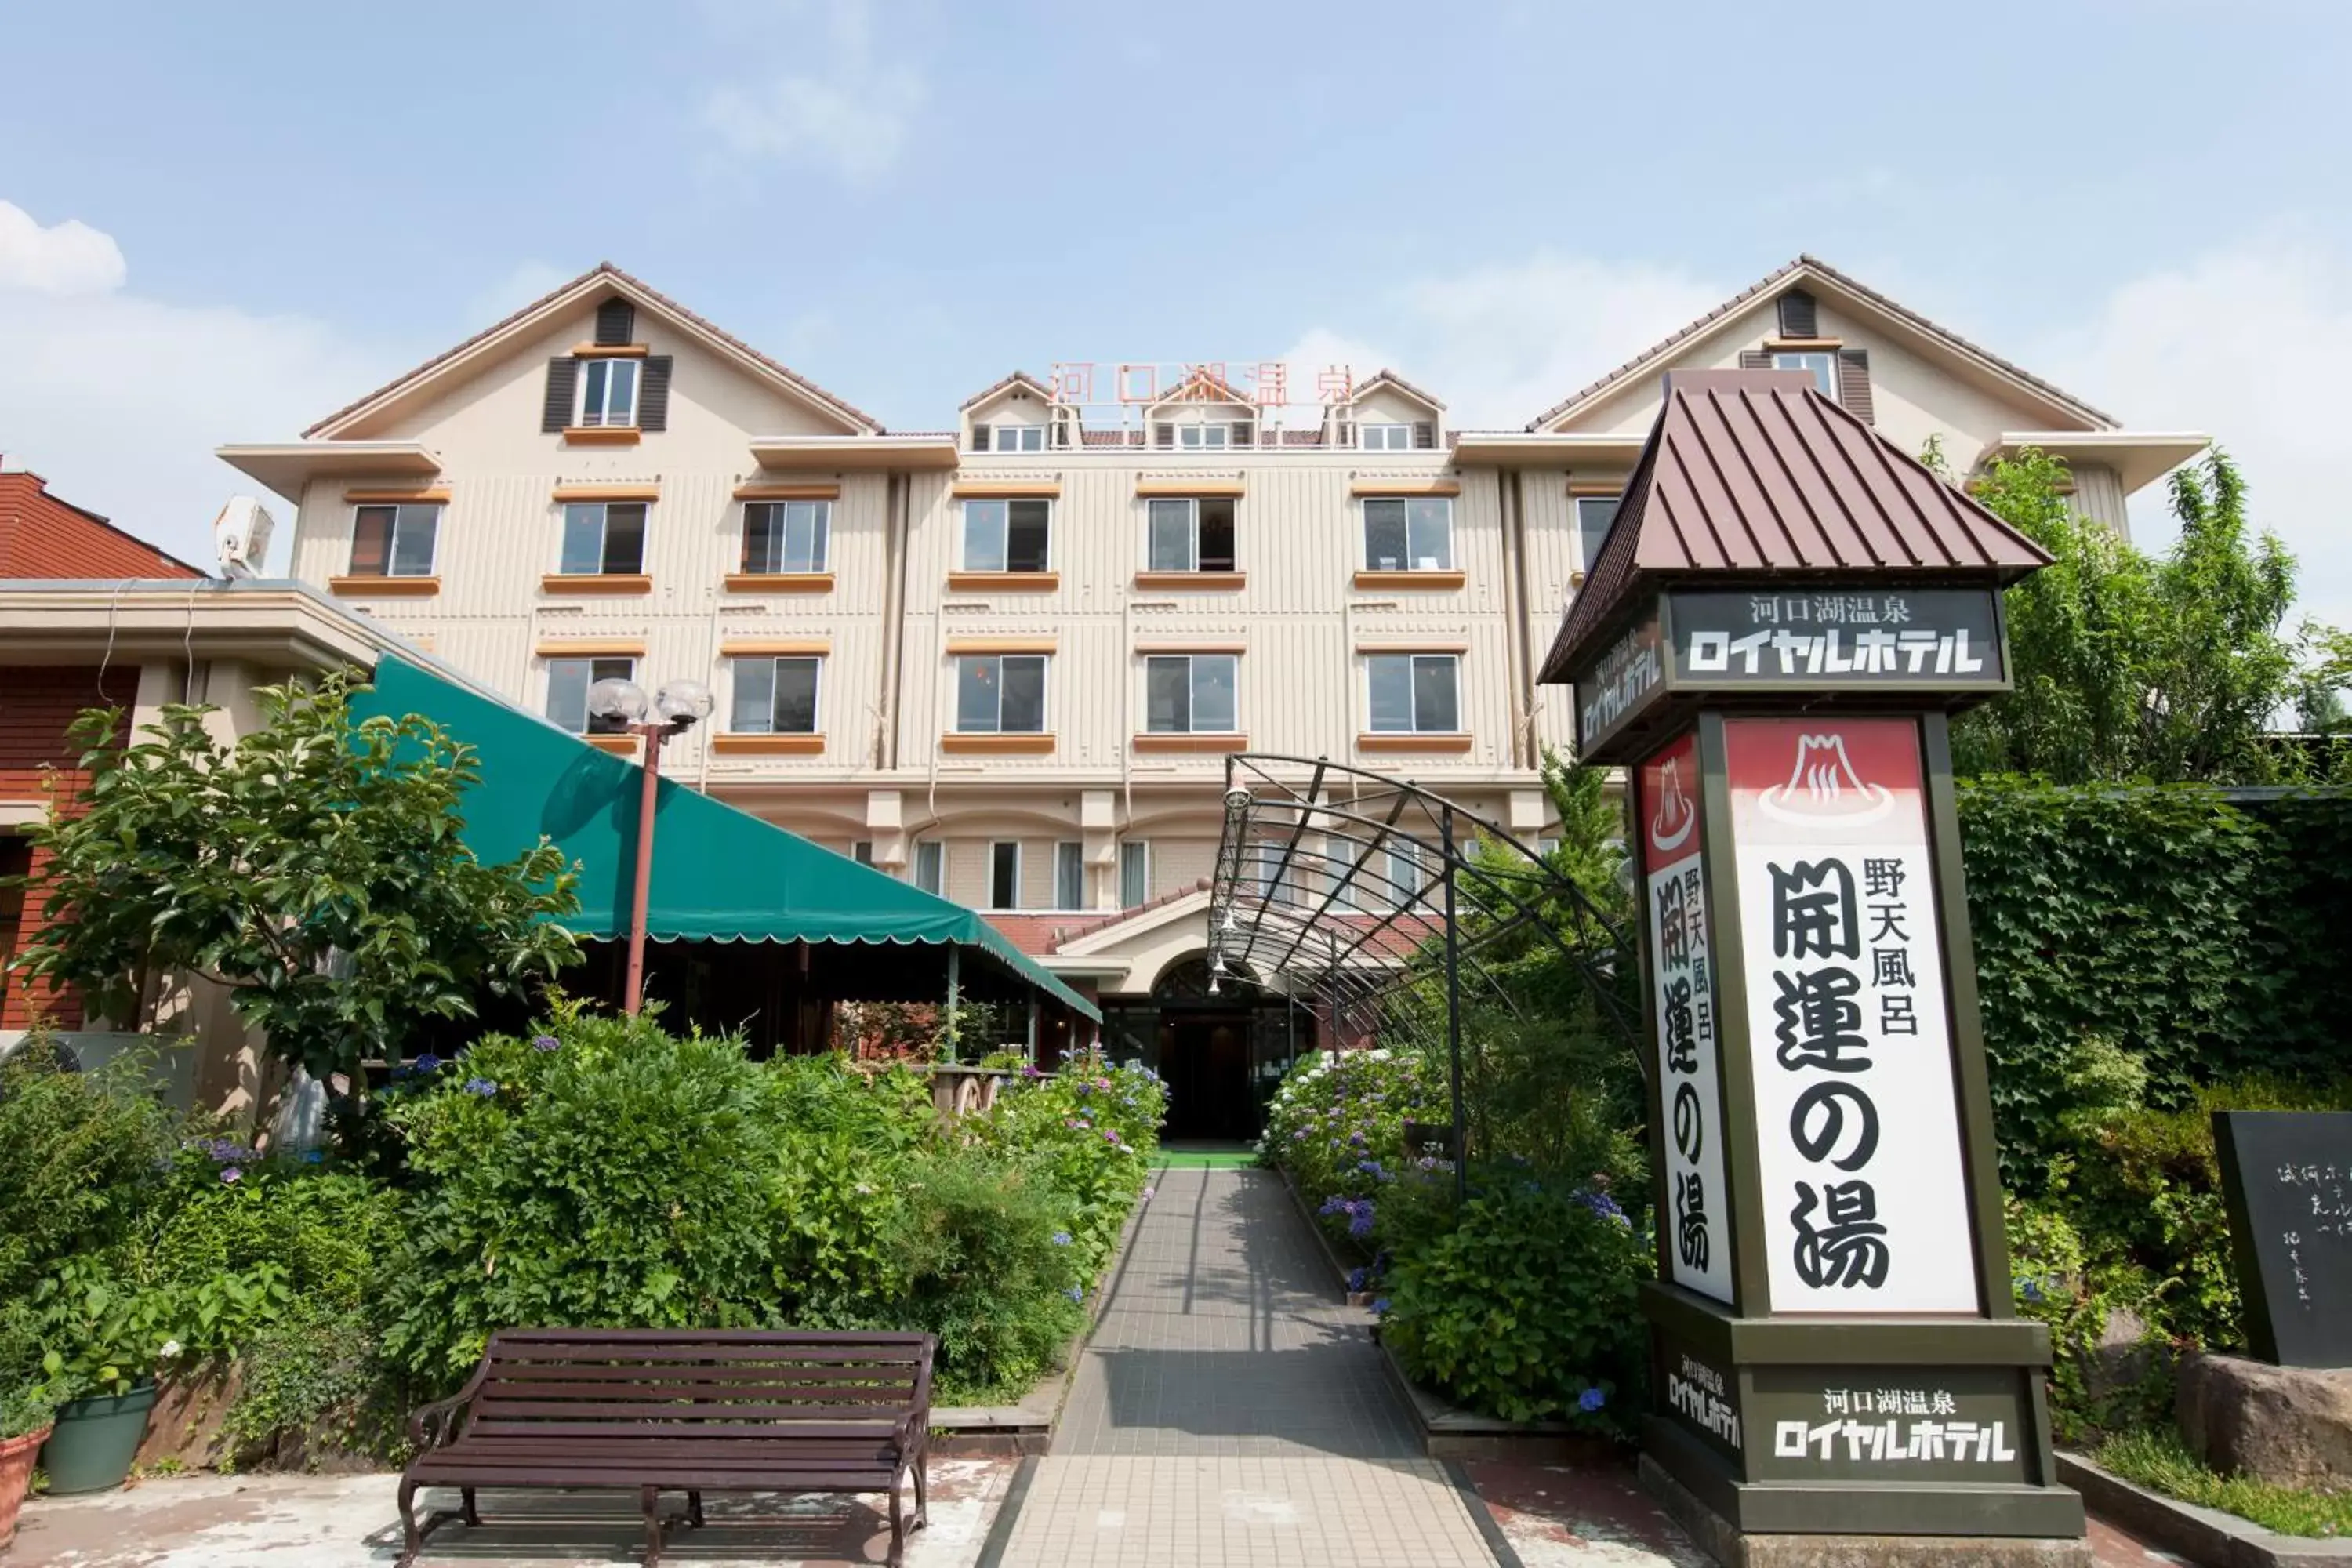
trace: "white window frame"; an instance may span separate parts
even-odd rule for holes
[[[730,663],[729,732],[751,735],[819,735],[824,733],[824,698],[825,657],[822,655],[793,654],[786,655],[732,655]],[[773,667],[787,663],[805,663],[814,667],[812,723],[806,731],[779,731],[774,726],[774,683],[772,676],[766,728],[740,729],[737,723],[736,687],[743,665],[763,663]]]
[[[946,878],[946,847],[942,839],[918,839],[914,847],[908,868],[908,876],[912,884],[919,890],[944,897]],[[928,879],[926,873],[926,860],[929,862]]]
[[[1234,426],[1245,421],[1233,420],[1213,421],[1201,420],[1177,423],[1175,426],[1176,445],[1179,449],[1194,450],[1225,450],[1234,447]]]
[[[1785,371],[1801,371],[1814,376],[1817,390],[1833,402],[1839,399],[1839,368],[1838,356],[1835,352],[1823,350],[1777,350],[1771,352],[1771,368]]]
[[[1622,495],[1588,495],[1573,497],[1572,500],[1580,557],[1580,569],[1589,573],[1596,563],[1600,544],[1605,543],[1609,530],[1603,530],[1595,540],[1585,524],[1585,508],[1590,505],[1606,504],[1615,509],[1622,500]],[[1593,539],[1594,548],[1586,548],[1588,539]],[[1613,511],[1611,525],[1613,529]]]
[[[1238,655],[1231,653],[1151,653],[1143,657],[1145,734],[1236,734],[1245,732],[1241,721]],[[1150,668],[1157,662],[1183,660],[1187,667],[1186,727],[1180,730],[1155,730],[1150,727]],[[1212,730],[1200,728],[1195,719],[1198,710],[1198,666],[1201,659],[1228,660],[1233,669],[1234,722],[1231,727]]]
[[[612,676],[599,677],[594,672],[598,664],[619,663],[628,666],[626,673],[617,678],[635,681],[639,659],[634,655],[552,655],[542,658],[542,685],[540,712],[551,721],[567,729],[566,732],[580,736],[620,732],[616,730],[599,731],[594,728],[595,717],[587,710],[587,695],[600,679],[615,679]],[[583,703],[579,729],[570,729],[551,711],[555,673],[558,667],[565,664],[583,664],[588,666],[588,680],[583,690]]]
[[[997,452],[1044,452],[1046,445],[1046,427],[1042,425],[1010,425],[999,424],[991,426],[991,450]]]
[[[1431,571],[1448,572],[1455,570],[1454,498],[1443,496],[1365,496],[1360,508],[1360,537],[1365,571]],[[1382,566],[1374,554],[1369,531],[1374,505],[1402,505],[1405,512],[1405,553],[1399,565]],[[1445,552],[1434,566],[1423,566],[1412,553],[1412,508],[1416,502],[1443,505],[1445,529]]]
[[[1459,653],[1399,650],[1367,654],[1364,659],[1364,679],[1366,732],[1376,734],[1446,735],[1467,732],[1462,723],[1462,660]],[[1395,658],[1408,661],[1408,691],[1413,701],[1412,721],[1409,729],[1381,729],[1376,726],[1371,696],[1371,676],[1376,661]],[[1413,666],[1423,659],[1445,659],[1452,666],[1455,725],[1441,729],[1423,726],[1418,710],[1417,684],[1412,680]]]
[[[1135,909],[1150,901],[1151,886],[1150,847],[1148,840],[1129,839],[1121,841],[1119,848],[1119,899],[1122,909]],[[1130,859],[1139,867],[1139,896],[1130,901],[1128,897],[1128,880]]]
[[[644,371],[640,361],[633,355],[593,355],[582,358],[573,421],[575,427],[636,428],[641,416]],[[613,367],[625,367],[630,386],[630,403],[625,417],[612,416],[612,389],[615,380]],[[591,382],[602,379],[604,395],[599,406],[590,406]]]
[[[1054,852],[1054,900],[1052,908],[1057,910],[1082,910],[1086,909],[1086,868],[1083,841],[1060,840],[1055,842]],[[1065,902],[1065,894],[1070,890],[1065,886],[1066,871],[1075,867],[1076,885],[1075,898]]]
[[[1238,544],[1238,498],[1213,497],[1150,497],[1145,503],[1144,562],[1147,571],[1199,573],[1204,570],[1222,572],[1241,570]],[[1203,500],[1218,500],[1233,509],[1233,559],[1228,565],[1209,569],[1201,563],[1201,509]],[[1171,567],[1159,563],[1151,553],[1155,543],[1154,515],[1160,509],[1177,506],[1187,508],[1187,556],[1185,564]]]
[[[1357,427],[1359,449],[1404,451],[1413,449],[1413,426],[1410,423],[1378,422],[1374,423],[1360,423]]]
[[[1023,907],[1020,901],[1024,883],[1024,845],[1020,840],[991,840],[988,847],[986,903],[983,907],[992,910],[1018,910]],[[1000,903],[996,900],[996,872],[999,848],[1009,847],[1013,850],[1012,887],[1012,901]]]
[[[950,703],[956,723],[955,734],[1048,734],[1052,732],[1052,655],[1043,654],[958,654],[951,659]],[[1033,659],[1040,662],[1040,721],[1036,730],[1006,730],[1003,728],[1002,703],[1003,686],[1003,665],[1008,659]],[[965,730],[961,700],[965,663],[974,660],[992,661],[999,666],[995,684],[997,722],[994,728],[983,730]]]
[[[821,574],[829,570],[831,531],[831,500],[818,500],[744,501],[739,556],[746,574]],[[784,554],[792,508],[811,508],[813,553],[809,564],[797,566],[789,564]],[[750,558],[752,520],[755,508],[774,509],[771,532],[773,563],[753,564]]]
[[[354,556],[350,575],[414,578],[431,577],[437,568],[438,542],[445,506],[441,502],[357,502],[352,509],[352,544]],[[357,537],[361,515],[371,510],[388,510],[394,513],[391,529],[387,535],[383,571],[380,574],[361,574],[356,568]],[[424,571],[404,572],[395,570],[399,553],[399,541],[404,516],[410,513],[428,513],[433,542]]]
[[[646,574],[654,503],[644,501],[571,501],[562,503],[558,532],[558,559],[555,571],[557,575],[625,576]],[[633,506],[643,510],[638,560],[634,573],[611,573],[605,564],[609,541],[610,511],[614,506]],[[583,574],[568,572],[563,559],[565,537],[569,533],[572,516],[575,510],[593,510],[598,515],[597,565],[593,572]]]
[[[1053,498],[1030,496],[965,498],[962,502],[958,545],[959,569],[965,572],[1002,573],[1053,570],[1055,527],[1055,503]],[[1013,568],[1009,563],[1011,510],[1015,501],[1040,504],[1045,508],[1046,547],[1044,563],[1039,566]],[[1002,508],[1002,527],[997,540],[996,565],[975,565],[972,561],[971,532],[975,508]]]

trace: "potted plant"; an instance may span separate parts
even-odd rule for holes
[[[123,1287],[105,1278],[97,1259],[77,1259],[68,1274],[42,1282],[35,1300],[47,1321],[43,1394],[55,1406],[55,1424],[40,1456],[53,1494],[109,1490],[127,1479],[157,1396],[153,1373],[160,1360],[178,1347],[159,1325],[156,1298]]]
[[[5,1550],[13,1539],[21,1503],[28,1490],[37,1452],[51,1432],[53,1412],[41,1385],[28,1384],[0,1393],[0,1550]]]

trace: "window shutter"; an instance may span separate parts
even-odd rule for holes
[[[1772,368],[1771,354],[1763,351],[1743,351],[1739,355],[1739,367],[1744,370],[1768,370]]]
[[[1175,430],[1172,423],[1157,423],[1154,426],[1155,446],[1165,447],[1172,447],[1175,444]]]
[[[1818,335],[1816,303],[1812,296],[1801,289],[1791,289],[1779,297],[1777,301],[1780,336],[1789,339],[1815,339]]]
[[[1433,449],[1435,429],[1434,421],[1418,421],[1412,425],[1412,445],[1419,449]]]
[[[634,307],[628,300],[616,299],[605,301],[597,310],[594,341],[601,345],[628,344],[634,341]]]
[[[1239,447],[1250,447],[1254,440],[1254,428],[1248,421],[1237,421],[1233,426],[1232,436],[1233,445]]]
[[[542,432],[560,433],[570,425],[575,401],[579,362],[568,355],[549,360],[542,424]]]
[[[1838,352],[1838,375],[1839,401],[1848,411],[1865,423],[1874,423],[1874,403],[1866,350],[1843,349]]]
[[[642,431],[658,432],[666,429],[667,406],[672,377],[673,356],[647,356],[644,363],[639,393],[638,425]]]
[[[991,447],[992,433],[990,425],[982,423],[974,423],[971,427],[971,445],[973,451],[988,451]]]

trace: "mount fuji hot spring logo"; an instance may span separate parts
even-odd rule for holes
[[[1679,847],[1689,837],[1697,822],[1695,805],[1684,789],[1679,772],[1679,758],[1670,758],[1660,766],[1655,780],[1656,805],[1648,831],[1653,849],[1664,854]]]
[[[1861,825],[1886,816],[1895,804],[1888,788],[1862,779],[1849,756],[1843,734],[1799,733],[1788,780],[1765,789],[1758,798],[1758,808],[1766,816],[1783,822],[1802,825],[1833,822]]]

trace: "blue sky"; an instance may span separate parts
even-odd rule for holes
[[[611,258],[898,427],[939,428],[964,395],[1011,368],[1073,360],[1345,357],[1391,363],[1448,398],[1465,423],[1512,425],[1804,249],[2146,427],[2210,429],[2242,456],[2263,518],[2304,553],[2312,607],[2352,622],[2352,561],[2337,563],[2334,457],[2352,406],[2352,206],[2347,205],[2352,7],[2168,3],[1912,5],[1264,5],[1254,7],[719,0],[679,6],[477,4],[384,9],[262,4],[19,7],[8,25],[11,89],[0,98],[0,327],[17,367],[0,380],[0,452],[129,526],[192,552],[236,478],[207,456],[220,440],[278,438],[597,259]]]

